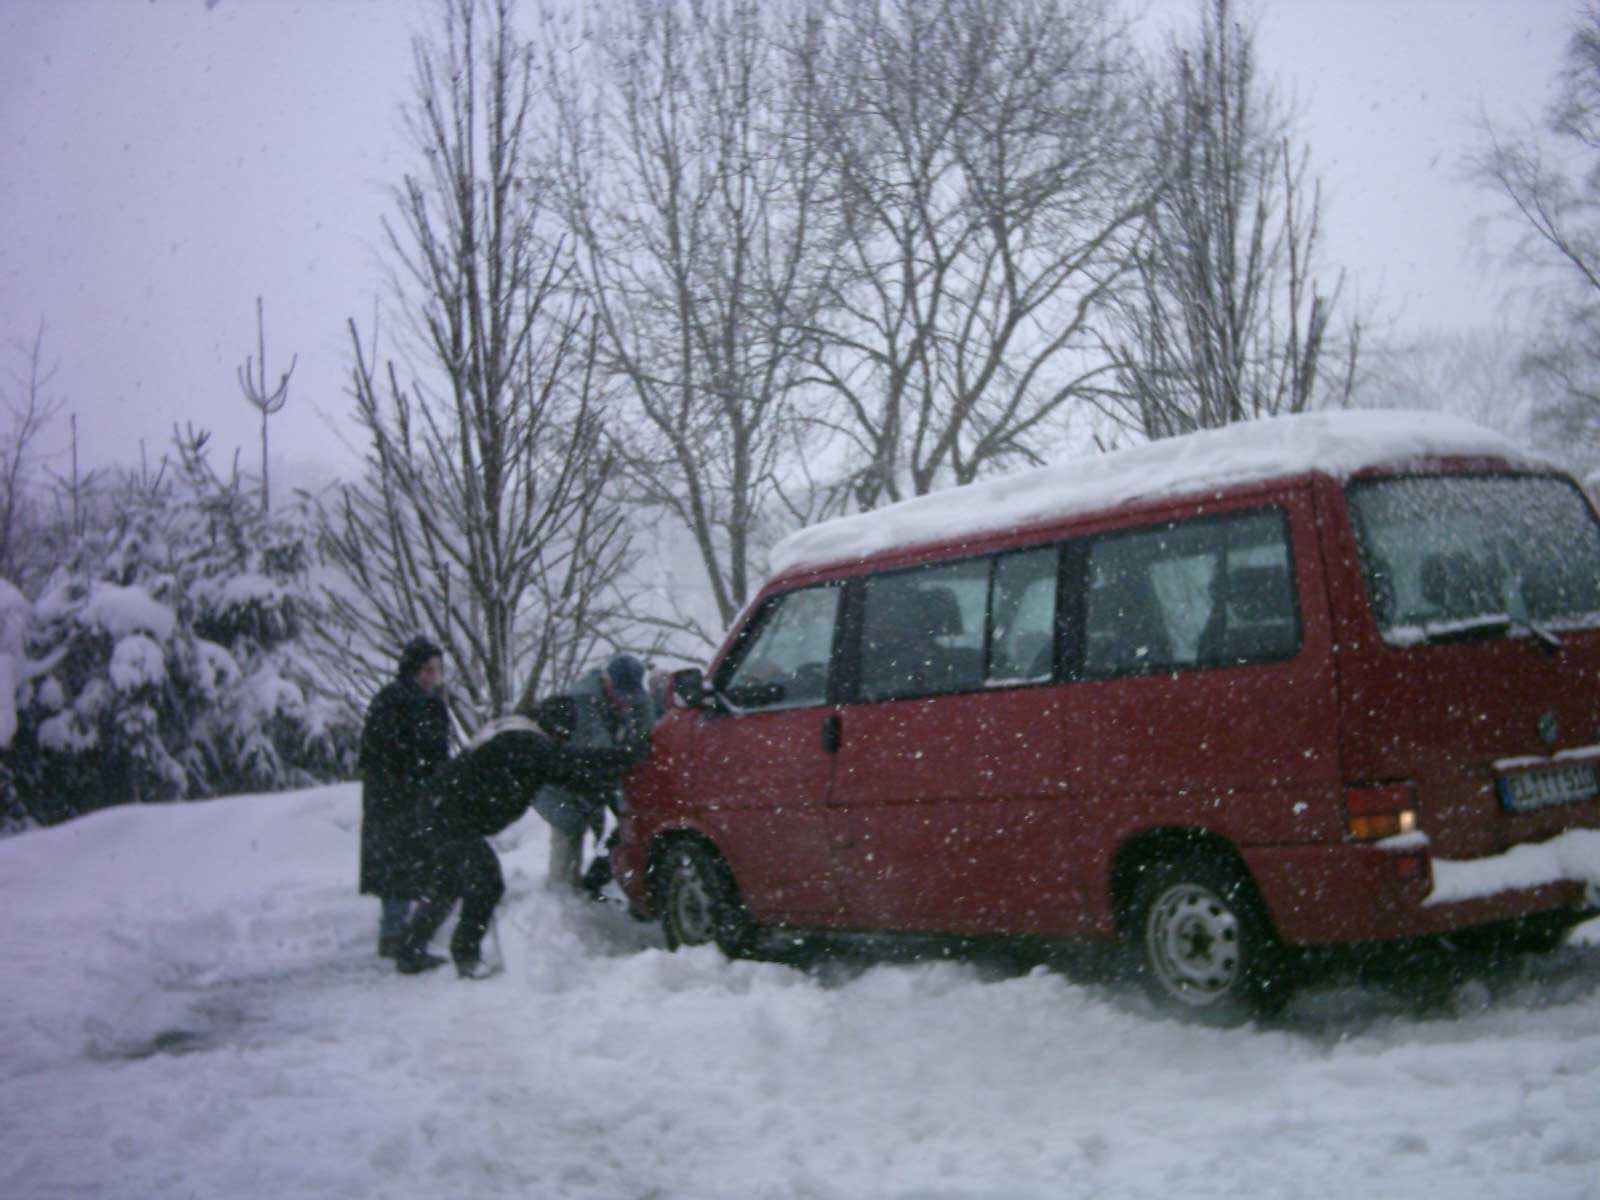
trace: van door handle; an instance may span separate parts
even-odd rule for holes
[[[842,739],[842,721],[839,714],[835,713],[824,717],[821,728],[821,745],[823,750],[830,754],[835,753],[839,750]]]

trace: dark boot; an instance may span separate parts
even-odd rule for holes
[[[606,885],[612,882],[613,876],[609,852],[595,856],[581,877],[581,888],[592,900],[599,901],[604,899],[603,893]]]
[[[430,941],[450,909],[451,903],[429,905],[425,902],[412,916],[399,940],[395,956],[396,968],[399,973],[407,975],[421,974],[442,965],[448,960],[428,952]]]
[[[406,975],[420,974],[434,969],[445,964],[448,960],[443,957],[426,952],[412,953],[402,950],[396,957],[396,968],[398,973]]]
[[[396,951],[396,969],[401,974],[414,975],[436,968],[448,960],[428,953],[428,946],[453,909],[457,893],[447,856],[441,852],[435,854],[430,867],[430,878],[427,893],[413,908],[401,934]]]
[[[402,939],[400,935],[379,935],[377,952],[379,957],[393,959],[397,957],[401,949]]]

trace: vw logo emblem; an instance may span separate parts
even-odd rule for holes
[[[1540,714],[1536,721],[1536,729],[1537,735],[1541,742],[1547,746],[1553,746],[1558,740],[1560,733],[1559,723],[1556,716],[1553,712],[1547,711]]]

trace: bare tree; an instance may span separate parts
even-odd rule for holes
[[[1522,333],[1504,321],[1494,325],[1460,330],[1431,330],[1400,340],[1376,341],[1363,346],[1355,405],[1372,408],[1402,408],[1453,413],[1494,429],[1519,442],[1539,445],[1544,451],[1559,454],[1564,450],[1554,429],[1544,426],[1538,403],[1540,387],[1521,367],[1527,341]]]
[[[48,471],[57,488],[57,506],[63,510],[65,528],[63,532],[68,539],[83,536],[88,526],[94,492],[102,477],[100,469],[83,471],[80,466],[80,443],[77,414],[69,416],[68,474],[64,477],[53,471]]]
[[[820,323],[816,377],[836,402],[836,427],[849,446],[853,503],[866,507],[971,478],[1006,461],[1031,460],[1066,406],[1096,389],[1106,365],[1092,334],[1096,315],[1125,270],[1133,225],[1148,203],[1153,177],[1140,133],[1138,81],[1124,29],[1107,0],[820,0],[797,58],[819,114],[833,197],[847,240],[849,267]]]
[[[550,42],[562,116],[562,182],[568,219],[577,239],[585,284],[601,324],[608,369],[625,383],[639,417],[616,445],[636,496],[692,539],[711,597],[710,612],[674,614],[703,640],[713,640],[749,599],[763,524],[783,519],[780,473],[798,461],[794,405],[830,262],[819,202],[821,130],[815,110],[784,76],[783,8],[749,0],[622,0],[600,12],[582,40],[569,39],[559,27]]]
[[[1154,111],[1153,141],[1163,162],[1164,186],[1142,222],[1136,285],[1125,294],[1114,349],[1119,385],[1106,408],[1150,439],[1343,401],[1348,396],[1360,343],[1357,325],[1336,346],[1331,324],[1340,286],[1324,287],[1316,274],[1321,228],[1321,186],[1308,176],[1308,154],[1293,141],[1291,119],[1257,74],[1253,30],[1234,20],[1232,0],[1202,0],[1199,27],[1191,39],[1170,45],[1164,95]]]
[[[270,496],[268,466],[268,420],[286,405],[290,378],[297,362],[297,355],[292,356],[290,367],[282,375],[276,388],[269,392],[266,385],[263,302],[259,295],[257,301],[258,335],[258,356],[254,359],[247,356],[246,362],[238,369],[238,379],[247,402],[261,413],[261,506],[264,513],[270,511]]]
[[[1484,120],[1481,147],[1467,160],[1468,175],[1498,197],[1517,239],[1512,261],[1536,278],[1539,331],[1523,365],[1555,399],[1544,419],[1585,444],[1591,461],[1600,442],[1600,5],[1589,3],[1576,21],[1557,77],[1557,96],[1546,111],[1543,131],[1553,142],[1548,144],[1538,129],[1514,134]]]
[[[536,91],[531,54],[514,30],[512,0],[444,0],[444,41],[416,44],[416,98],[408,114],[424,169],[397,189],[398,220],[386,227],[397,268],[397,299],[409,322],[409,367],[379,362],[375,333],[365,342],[351,322],[355,413],[370,443],[362,482],[343,490],[324,527],[326,548],[351,585],[328,596],[339,628],[352,634],[370,675],[387,674],[395,646],[418,631],[440,639],[452,664],[456,715],[467,722],[506,711],[541,688],[568,682],[598,639],[613,632],[605,606],[628,546],[621,516],[607,495],[613,464],[604,456],[594,328],[566,283],[572,265],[560,242],[546,236],[540,189],[529,162]]]
[[[42,320],[31,342],[16,347],[25,364],[21,371],[11,371],[11,384],[2,397],[9,419],[9,426],[0,436],[0,579],[14,579],[19,563],[19,552],[26,535],[24,529],[32,471],[37,464],[38,439],[61,408],[62,399],[49,393],[58,367],[44,360],[45,327]]]

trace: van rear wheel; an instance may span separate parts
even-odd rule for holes
[[[662,923],[668,949],[714,943],[730,959],[749,955],[754,939],[754,928],[738,896],[737,888],[725,863],[714,851],[696,842],[681,842],[668,848],[664,859],[661,892]]]
[[[1137,950],[1139,978],[1156,1002],[1170,1011],[1212,1023],[1230,1025],[1279,1010],[1287,999],[1288,985],[1282,953],[1248,876],[1240,869],[1213,856],[1193,855],[1148,863],[1135,893],[1128,926]]]

